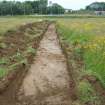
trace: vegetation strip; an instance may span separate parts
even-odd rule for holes
[[[103,96],[105,95],[100,95],[99,91],[98,91],[100,87],[100,89],[102,94],[104,94],[104,80],[105,82],[104,74],[105,76],[103,69],[104,71],[104,59],[103,55],[105,50],[104,49],[105,44],[104,43],[104,34],[103,36],[101,32],[104,31],[102,27],[104,26],[104,23],[102,24],[101,25],[96,22],[96,21],[92,19],[88,19],[88,21],[85,20],[87,19],[70,19],[72,20],[68,20],[58,21],[57,25],[60,36],[61,41],[64,43],[66,50],[68,53],[70,57],[68,58],[70,63],[72,64],[74,69],[73,70],[74,73],[72,74],[76,83],[77,94],[78,98],[81,102],[81,104],[90,104],[94,105],[94,103],[98,103],[96,104],[101,105],[104,103]],[[82,79],[82,78],[87,75],[90,77],[86,80]],[[91,78],[94,81],[99,81],[93,83],[88,81],[89,78],[92,82]],[[102,22],[103,22],[101,19],[96,19],[97,21]],[[94,86],[100,86],[99,88],[95,89]],[[100,25],[100,28],[98,29],[96,28]],[[100,30],[102,31],[97,31]],[[97,84],[98,82],[98,85]]]

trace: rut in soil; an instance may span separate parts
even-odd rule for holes
[[[57,35],[55,26],[56,25],[52,24],[48,27],[48,29],[43,38],[39,46],[34,62],[23,80],[22,84],[19,89],[17,94],[16,95],[16,100],[18,100],[19,101],[15,104],[18,105],[71,105],[70,97],[70,93],[69,82],[70,81],[69,74],[67,68],[66,59],[62,52]],[[11,105],[13,104],[5,103],[3,104],[6,105]],[[2,102],[1,100],[0,103]]]

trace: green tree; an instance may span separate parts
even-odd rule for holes
[[[37,13],[38,14],[48,14],[46,13],[60,14],[64,13],[64,8],[61,6],[57,4],[52,4],[54,5],[50,7],[46,7],[48,6],[48,0],[39,0],[29,1],[31,0],[22,2],[16,1],[0,1],[0,15],[23,15],[23,14],[25,15]]]
[[[32,5],[31,7],[31,2],[29,1],[25,1],[27,2],[23,2],[22,5],[24,13],[24,15],[28,14],[26,15],[31,14],[33,13]]]
[[[87,10],[100,11],[104,11],[105,9],[105,2],[95,2],[91,4],[86,7],[86,11]]]
[[[47,12],[47,10],[48,0],[40,0],[39,3],[39,13],[42,14],[46,14]]]
[[[64,14],[65,10],[63,7],[56,3],[52,4],[54,5],[48,7],[47,13],[50,14]]]
[[[0,11],[1,15],[12,15],[13,13],[13,3],[15,3],[10,1],[6,2],[8,1],[2,1],[4,2],[0,2]]]
[[[36,1],[31,2],[31,5],[33,9],[33,13],[39,13],[39,1],[38,0]]]

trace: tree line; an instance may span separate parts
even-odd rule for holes
[[[52,6],[48,6],[48,0],[36,0],[32,1],[26,1],[22,2],[18,1],[0,1],[0,15],[23,15],[38,14],[61,14],[65,12],[63,11],[65,11],[63,7],[58,4],[55,4],[57,3],[50,5]]]
[[[97,11],[105,11],[105,2],[95,2],[91,4],[86,7],[86,10]]]

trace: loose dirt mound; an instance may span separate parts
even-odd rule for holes
[[[19,27],[19,29],[15,30],[10,30],[5,34],[3,39],[1,41],[0,39],[0,43],[4,43],[5,45],[5,47],[0,47],[0,57],[11,56],[15,54],[13,53],[15,53],[19,50],[21,52],[23,52],[28,47],[29,43],[33,43],[34,40],[36,36],[43,34],[43,30],[45,30],[48,24],[46,23],[48,22],[35,22],[37,23],[32,23],[24,25]]]
[[[49,22],[45,21],[41,22],[33,23],[21,26],[20,28],[15,31],[11,30],[8,31],[0,41],[0,45],[3,45],[1,46],[0,47],[0,61],[1,59],[5,60],[6,58],[7,62],[4,62],[0,63],[0,67],[5,67],[7,71],[5,72],[9,73],[4,77],[0,79],[0,105],[15,105],[16,103],[16,93],[18,90],[19,86],[20,86],[23,79],[29,67],[33,60],[33,56],[35,55],[35,50],[38,46],[41,39],[42,39],[43,35],[46,30],[48,25],[49,25]],[[24,61],[26,62],[23,62]]]

